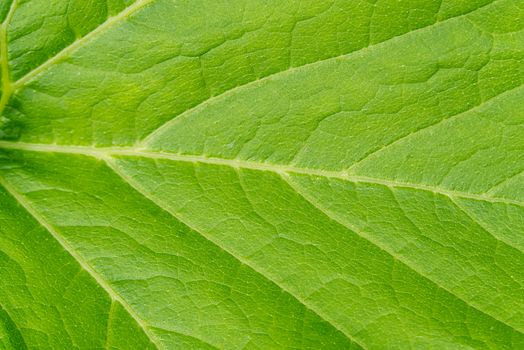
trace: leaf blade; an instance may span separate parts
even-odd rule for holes
[[[245,1],[97,0],[87,3],[66,0],[19,2],[0,4],[1,30],[2,88],[0,138],[15,137],[11,124],[21,129],[20,141],[0,141],[0,180],[12,195],[0,191],[0,223],[0,268],[25,289],[18,297],[7,280],[0,317],[0,340],[4,346],[67,348],[349,348],[400,348],[508,349],[524,347],[523,247],[520,233],[523,226],[522,91],[524,8],[512,0],[457,2],[442,1],[316,2]],[[44,254],[46,249],[67,265],[63,271]],[[41,244],[20,260],[25,244]],[[25,227],[35,227],[35,242],[23,232]],[[13,222],[19,217],[24,224],[19,230]],[[81,298],[90,291],[94,293],[87,303]],[[49,325],[40,325],[48,315]]]

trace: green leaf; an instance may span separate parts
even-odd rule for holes
[[[5,0],[0,3],[1,98],[0,107],[0,349],[524,349],[524,41],[524,6],[520,0],[285,1],[269,0]]]

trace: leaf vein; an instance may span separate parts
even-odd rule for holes
[[[441,23],[460,18],[483,8],[496,2],[498,0],[494,0],[468,12],[442,20],[438,20],[427,26],[415,29],[402,34],[397,35],[378,43],[368,45],[359,49],[343,54],[322,59],[302,65],[293,67],[271,74],[259,79],[248,82],[244,84],[238,85],[217,95],[211,97],[193,106],[169,120],[147,135],[136,145],[139,146],[146,146],[160,133],[185,117],[192,113],[202,109],[206,106],[218,100],[226,98],[230,95],[237,93],[243,89],[246,89],[257,84],[277,78],[284,75],[288,75],[293,73],[321,63],[332,61],[364,52],[380,45],[384,45],[407,35],[429,29]]]
[[[52,225],[45,220],[32,206],[27,199],[12,186],[10,185],[6,179],[0,177],[0,185],[4,187],[16,200],[41,226],[45,228],[62,247],[66,251],[71,255],[88,274],[92,276],[101,288],[103,288],[113,301],[118,301],[135,320],[152,341],[154,341],[154,337],[149,332],[146,325],[143,321],[123,298],[121,298],[115,290],[90,266],[88,262],[83,259],[58,232],[54,229]],[[155,344],[158,349],[162,348],[156,344]]]
[[[47,222],[43,216],[33,207],[23,194],[19,193],[5,178],[0,177],[0,186],[4,187],[23,208],[44,228],[48,231],[51,235],[62,247],[67,253],[75,259],[82,269],[86,271],[109,296],[113,302],[118,302],[135,321],[154,346],[158,349],[165,349],[159,343],[157,338],[150,330],[151,326],[144,321],[124,298],[120,296],[108,282],[82,257],[78,253],[58,232],[51,224]],[[201,342],[201,340],[189,335],[171,331],[171,332],[180,334],[184,336],[193,338]]]
[[[407,134],[405,134],[400,137],[369,153],[354,163],[349,167],[345,170],[350,171],[354,169],[354,168],[382,152],[408,139],[417,135],[426,130],[437,127],[450,121],[458,118],[468,113],[474,112],[484,106],[488,103],[501,97],[512,93],[521,89],[523,85],[519,85],[504,91],[492,97],[466,109],[456,114],[451,115],[414,131]]]
[[[0,141],[0,148],[32,152],[76,154],[101,159],[114,156],[124,156],[139,157],[151,159],[164,159],[183,162],[211,164],[232,167],[274,172],[278,173],[282,172],[308,175],[313,176],[339,179],[352,182],[376,184],[394,187],[412,188],[418,190],[471,199],[487,202],[500,203],[524,207],[524,200],[519,200],[503,197],[492,196],[484,193],[475,193],[453,190],[433,185],[420,184],[391,179],[349,174],[345,171],[333,171],[276,164],[244,160],[219,158],[194,155],[185,155],[146,150],[129,147],[111,147],[99,148],[88,146],[71,146],[51,144],[39,144],[5,141]]]
[[[0,116],[3,111],[9,100],[10,96],[12,92],[12,83],[10,78],[10,74],[8,54],[8,39],[7,30],[17,5],[17,0],[12,0],[12,2],[8,12],[3,22],[0,26],[0,63],[2,94],[0,100]]]
[[[371,236],[364,233],[357,227],[348,223],[344,220],[339,218],[336,214],[331,213],[320,205],[314,198],[303,191],[300,185],[295,183],[287,174],[280,174],[283,181],[289,185],[291,189],[292,189],[314,207],[330,219],[347,228],[356,234],[381,250],[396,260],[421,277],[429,281],[439,288],[465,303],[469,307],[500,323],[505,325],[516,332],[524,334],[512,326],[496,317],[485,312],[474,306],[464,299],[463,299],[457,294],[446,288],[436,281],[423,273],[392,251],[376,241]]]
[[[73,42],[60,51],[58,53],[30,71],[13,83],[13,90],[17,90],[32,80],[53,65],[69,54],[82,47],[90,41],[95,39],[117,23],[128,18],[134,13],[145,7],[155,0],[138,0],[126,8],[116,15],[109,18],[89,33]]]
[[[515,249],[521,251],[519,252],[524,253],[524,250],[505,240],[501,239],[491,230],[483,223],[472,215],[469,210],[468,210],[462,205],[452,196],[448,196],[448,197],[455,206],[463,213],[473,222],[476,224],[483,230],[492,236],[496,241],[500,243],[505,244]]]
[[[291,296],[307,309],[316,314],[320,318],[343,334],[352,342],[358,345],[364,349],[363,345],[356,341],[351,335],[344,331],[336,324],[320,312],[309,306],[307,302],[290,291],[258,269],[256,268],[245,259],[222,246],[219,242],[211,238],[186,220],[180,219],[180,214],[176,213],[169,209],[158,199],[153,196],[136,181],[130,176],[121,170],[115,162],[113,158],[109,157],[105,157],[104,159],[109,168],[110,168],[121,178],[145,198],[153,203],[158,207],[189,227],[190,229],[199,234],[208,241],[229,255],[242,264],[246,266]]]

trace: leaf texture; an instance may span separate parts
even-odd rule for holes
[[[144,0],[4,0],[0,2],[1,113],[0,130],[0,349],[519,349],[524,347],[524,94],[524,4],[517,0],[473,1],[430,0],[380,1]]]

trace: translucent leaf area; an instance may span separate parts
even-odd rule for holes
[[[524,349],[524,1],[513,0],[0,0],[0,349],[312,349]]]

